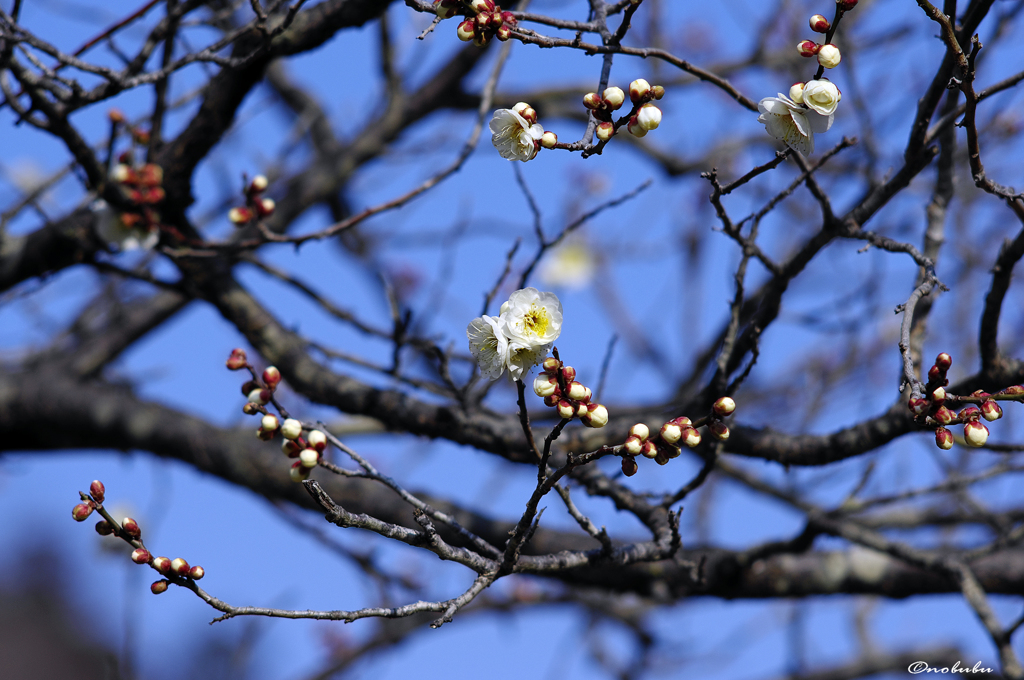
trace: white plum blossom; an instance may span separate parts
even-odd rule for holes
[[[513,379],[520,380],[529,369],[543,360],[560,334],[562,321],[562,308],[557,296],[549,292],[541,292],[534,288],[526,288],[514,292],[502,306],[498,319],[485,315],[473,320],[466,329],[471,353],[477,361],[484,376],[492,380],[496,379],[507,369]]]
[[[839,89],[827,79],[808,81],[804,86],[802,96],[802,103],[822,116],[830,116],[835,112],[841,97]]]
[[[780,92],[777,97],[768,97],[761,100],[758,106],[760,113],[758,121],[764,124],[769,134],[806,156],[812,155],[814,149],[814,132],[826,132],[831,126],[834,118],[832,114],[825,116],[794,102]],[[805,87],[804,98],[807,96]]]
[[[159,232],[155,226],[146,228],[133,226],[126,226],[119,212],[115,210],[103,199],[97,199],[90,207],[96,216],[96,230],[99,237],[110,245],[121,251],[128,251],[140,249],[149,250],[156,246],[159,239]]]
[[[531,124],[521,115],[513,109],[499,109],[494,112],[489,128],[492,133],[492,143],[503,158],[510,160],[529,161],[537,155],[538,143],[544,133],[543,127],[538,123]]]

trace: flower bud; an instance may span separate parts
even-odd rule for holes
[[[108,120],[113,124],[123,124],[126,120],[125,116],[122,111],[116,108],[113,108],[108,111]]]
[[[190,568],[188,575],[192,580],[200,580],[205,576],[205,571],[202,566],[196,565]]]
[[[561,399],[561,391],[558,389],[556,389],[553,394],[546,396],[543,401],[546,406],[552,407],[556,407]]]
[[[511,38],[512,30],[509,26],[505,24],[501,24],[497,29],[495,33],[495,37],[500,41],[504,42],[509,40]]]
[[[1000,394],[1009,395],[1017,395],[1024,394],[1024,386],[1020,385],[1014,385],[1009,387],[1008,387],[1001,391]]]
[[[548,357],[541,363],[542,370],[550,375],[554,375],[562,366],[561,362],[553,357]]]
[[[257,388],[249,392],[247,398],[249,402],[259,405],[264,405],[270,402],[271,395],[272,397],[270,390]]]
[[[272,388],[281,382],[282,377],[280,371],[274,366],[269,366],[264,371],[262,375],[263,379],[267,386]]]
[[[525,102],[518,102],[512,109],[521,116],[522,116],[525,121],[531,125],[536,124],[538,119],[536,110]]]
[[[301,451],[299,455],[299,461],[304,467],[309,468],[317,467],[316,466],[319,460],[319,454],[315,449],[307,448]]]
[[[859,0],[837,0],[837,4],[842,10],[846,11],[850,10],[856,6]]]
[[[559,416],[564,419],[569,419],[573,418],[576,412],[575,406],[569,402],[563,399],[560,399],[557,404],[557,408]]]
[[[575,405],[575,415],[581,418],[586,415],[587,411],[587,404],[580,402],[573,402]]]
[[[662,448],[667,458],[671,459],[678,458],[681,454],[680,448],[676,445],[669,445],[667,446],[663,446]]]
[[[964,428],[964,436],[968,445],[974,447],[981,447],[986,443],[989,436],[989,431],[987,427],[979,422],[975,421],[971,421],[966,424]]]
[[[605,89],[602,95],[602,97],[607,108],[614,111],[621,107],[625,100],[625,94],[621,88],[613,86]]]
[[[929,369],[928,376],[929,382],[936,383],[942,381],[945,374],[945,372],[937,366],[933,366]]]
[[[608,422],[609,418],[609,414],[606,407],[600,404],[588,404],[586,413],[581,419],[584,424],[593,428],[603,428]]]
[[[500,11],[501,21],[506,24],[512,28],[514,28],[518,25],[518,21],[515,17],[511,11]]]
[[[571,399],[576,400],[582,400],[586,393],[586,387],[581,383],[574,381],[568,384],[567,396]]]
[[[654,130],[659,126],[662,119],[662,112],[658,107],[652,104],[644,104],[636,115],[637,122],[640,127],[648,131]]]
[[[660,85],[656,85],[652,87],[651,92],[656,100],[662,99],[665,93],[665,88]]]
[[[138,173],[138,179],[139,183],[149,187],[158,187],[162,184],[163,178],[163,170],[161,166],[151,163],[147,163],[140,167]]]
[[[640,454],[644,442],[638,437],[631,434],[626,439],[624,443],[624,448],[629,454],[634,456]]]
[[[121,183],[133,183],[136,178],[134,171],[127,165],[122,163],[115,165],[111,172],[111,178],[114,182]]]
[[[964,421],[969,420],[977,421],[981,415],[979,409],[972,405],[962,409],[957,416]]]
[[[830,27],[830,24],[826,17],[820,14],[815,14],[810,17],[809,24],[812,31],[819,33],[827,33]]]
[[[168,589],[169,582],[165,579],[161,579],[151,584],[151,592],[154,594],[160,594],[164,592]]]
[[[908,402],[908,407],[915,416],[921,415],[928,410],[929,404],[927,400],[922,398],[911,398]]]
[[[494,11],[495,7],[493,0],[472,0],[469,4],[472,10],[477,13],[489,13]]]
[[[457,36],[459,40],[467,42],[475,39],[475,22],[471,19],[461,21],[457,28]]]
[[[638,465],[633,457],[623,457],[621,463],[621,468],[624,475],[628,477],[635,475],[638,470]]]
[[[636,116],[632,116],[627,123],[627,132],[632,135],[638,138],[643,138],[648,132],[648,130],[642,127],[639,123]]]
[[[171,563],[171,571],[178,576],[186,576],[190,569],[190,565],[188,565],[187,561],[180,557],[172,560]]]
[[[811,57],[817,54],[822,46],[810,40],[805,40],[798,43],[797,48],[799,54],[803,57]]]
[[[681,427],[692,424],[692,421],[688,417],[684,416],[680,416],[669,421]]]
[[[661,438],[670,444],[674,444],[679,441],[682,435],[682,428],[675,424],[667,421],[661,428],[660,433]]]
[[[490,41],[490,34],[481,32],[475,36],[472,42],[475,46],[479,47],[483,47],[487,45]]]
[[[170,573],[171,569],[171,560],[164,556],[153,558],[152,565],[158,572],[165,574]]]
[[[273,432],[278,429],[280,424],[278,418],[272,414],[268,414],[263,417],[261,421],[261,429],[266,432]]]
[[[287,418],[281,426],[281,433],[284,438],[291,440],[293,440],[300,436],[302,432],[302,426],[301,422],[295,419]]]
[[[700,444],[702,439],[697,429],[686,425],[682,430],[681,442],[690,448],[694,448]]]
[[[651,85],[644,79],[638,79],[631,82],[629,86],[629,95],[632,102],[637,103],[649,95],[651,91]]]
[[[722,417],[730,415],[735,411],[736,405],[735,401],[731,397],[723,396],[716,400],[713,405],[713,409],[716,415]]]
[[[247,363],[247,359],[246,352],[240,348],[234,348],[232,351],[226,363],[227,368],[232,371],[241,369],[245,367]]]
[[[936,444],[940,449],[947,450],[952,449],[954,442],[954,438],[952,433],[947,429],[943,427],[940,427],[935,430],[935,438]]]
[[[730,435],[730,430],[724,423],[718,422],[713,422],[707,427],[712,436],[721,441],[727,441]]]
[[[659,465],[666,465],[669,461],[669,456],[667,451],[659,448],[656,453],[654,458],[655,462]]]
[[[557,145],[558,139],[556,134],[549,131],[545,131],[540,139],[540,143],[542,147],[549,149],[553,148]]]
[[[290,458],[296,458],[303,447],[299,446],[295,441],[286,439],[282,443],[282,452]]]
[[[261,174],[256,176],[250,181],[249,190],[252,193],[257,193],[265,191],[269,184],[267,177]]]
[[[151,558],[149,551],[143,548],[136,548],[131,554],[131,560],[137,564],[147,564]]]
[[[951,356],[947,353],[940,353],[936,358],[935,362],[935,366],[939,367],[943,372],[947,371],[951,367],[952,361]]]
[[[289,471],[289,476],[292,481],[297,483],[309,478],[310,469],[302,465],[300,461],[295,461]]]
[[[127,535],[134,539],[137,539],[141,537],[141,529],[138,524],[133,518],[125,517],[122,521],[122,528]]]
[[[944,406],[940,406],[933,415],[936,421],[943,425],[947,425],[955,418],[955,414],[951,410]]]
[[[101,520],[96,523],[95,528],[96,532],[102,536],[107,536],[113,534],[113,527],[109,521],[105,520]]]
[[[311,430],[309,433],[307,438],[309,446],[319,452],[323,452],[326,448],[328,443],[326,435],[321,430]]]
[[[640,441],[645,441],[649,438],[650,434],[648,426],[642,423],[637,423],[630,428],[629,433],[632,436],[636,436]]]
[[[841,62],[841,54],[839,48],[832,44],[828,44],[821,46],[817,53],[817,58],[820,65],[828,69],[834,68]]]
[[[615,130],[613,123],[605,121],[598,124],[596,130],[596,135],[599,140],[606,143],[614,134]]]
[[[456,14],[456,6],[449,0],[434,0],[433,7],[436,15],[441,19],[447,19]]]
[[[603,100],[596,92],[589,92],[583,98],[583,105],[589,110],[596,110],[602,108]]]
[[[794,103],[799,104],[803,103],[803,92],[805,84],[801,82],[799,82],[792,85],[789,91],[789,97]]]
[[[102,503],[105,497],[105,488],[102,482],[98,480],[93,480],[90,485],[90,494],[95,502]]]
[[[261,428],[255,431],[255,435],[262,441],[271,441],[274,437],[274,432],[265,430]]]
[[[246,415],[254,415],[259,413],[259,405],[249,402],[245,403],[242,409]]]
[[[248,396],[248,394],[254,390],[258,389],[262,389],[262,387],[258,381],[254,380],[248,380],[241,386],[240,390],[243,396]]]
[[[982,417],[989,422],[997,420],[1002,417],[1002,409],[994,400],[987,400],[982,403],[980,409]]]
[[[230,222],[238,226],[246,224],[253,219],[253,214],[248,208],[242,207],[234,207],[229,210],[228,217]]]
[[[576,371],[574,367],[570,366],[564,366],[562,369],[562,377],[565,383],[568,384],[574,381],[576,377]]]
[[[933,391],[930,396],[932,401],[937,404],[940,404],[944,402],[946,395],[944,388],[940,386]]]
[[[643,444],[641,448],[641,455],[648,458],[655,458],[658,453],[658,448],[655,443],[651,440],[646,440]]]

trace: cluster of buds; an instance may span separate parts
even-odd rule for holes
[[[228,370],[248,369],[253,378],[242,385],[242,392],[248,400],[242,411],[248,415],[263,415],[255,436],[264,441],[271,441],[279,432],[283,438],[282,451],[289,459],[296,459],[292,465],[289,473],[292,480],[298,482],[308,479],[311,470],[318,465],[328,444],[326,435],[318,430],[311,430],[303,437],[303,426],[301,422],[282,413],[284,420],[267,410],[267,405],[273,403],[273,396],[282,379],[279,369],[273,366],[267,367],[258,380],[256,370],[248,361],[244,350],[236,348],[231,353],[226,363]]]
[[[841,54],[837,46],[828,42],[819,43],[814,40],[804,40],[797,44],[797,52],[804,58],[816,57],[820,65],[824,68],[831,69],[836,67],[841,61]],[[835,24],[829,22],[827,18],[820,14],[813,14],[809,20],[809,25],[812,31],[826,36],[825,40],[830,39],[834,33]],[[836,25],[845,12],[851,10],[857,4],[857,0],[837,0],[837,5],[835,21]]]
[[[573,367],[564,365],[557,357],[552,356],[545,359],[542,365],[543,372],[534,380],[534,392],[544,399],[545,405],[556,408],[560,417],[566,421],[577,417],[586,427],[601,428],[607,424],[609,417],[608,409],[603,405],[591,402],[592,390],[576,380],[576,371]]]
[[[467,42],[471,41],[476,45],[481,47],[487,45],[494,37],[501,41],[508,41],[518,22],[510,11],[504,11],[491,0],[470,0],[466,2],[459,0],[434,0],[434,11],[440,19],[446,19],[456,15],[462,15],[468,17],[457,26],[457,35],[460,40]]]
[[[721,419],[735,412],[736,404],[732,397],[722,396],[714,402],[711,413],[695,423],[684,415],[665,422],[654,436],[646,424],[638,423],[631,427],[623,446],[622,471],[627,476],[633,476],[637,471],[636,455],[652,459],[660,465],[664,465],[681,454],[681,447],[695,448],[701,443],[702,438],[698,428],[704,426],[712,437],[721,441],[728,440],[731,431]]]
[[[607,142],[623,124],[629,133],[637,137],[642,137],[659,126],[662,118],[662,111],[651,102],[663,98],[665,91],[663,86],[651,86],[645,79],[638,79],[630,83],[628,95],[632,105],[629,113],[613,121],[613,113],[622,107],[626,100],[626,94],[621,88],[613,86],[606,88],[600,96],[595,92],[587,93],[583,99],[583,103],[597,121],[596,136],[601,142]]]
[[[163,170],[161,166],[151,163],[135,163],[133,150],[127,150],[118,155],[118,161],[111,170],[109,180],[118,187],[132,207],[118,213],[117,218],[120,227],[125,230],[143,233],[151,236],[154,244],[160,225],[160,216],[154,207],[167,197],[163,186]],[[118,128],[127,124],[124,114],[116,109],[111,109],[108,114],[116,135]],[[148,144],[149,132],[140,128],[129,127],[133,142],[137,144]]]
[[[103,536],[115,536],[130,544],[134,548],[130,559],[137,564],[146,564],[164,576],[176,577],[184,579],[199,580],[205,576],[205,570],[199,565],[192,566],[183,558],[154,557],[142,542],[142,531],[137,521],[130,517],[125,517],[119,525],[103,508],[105,497],[105,487],[101,481],[95,480],[91,483],[89,494],[79,493],[83,502],[74,506],[72,513],[75,520],[81,522],[88,518],[93,511],[98,511],[103,518],[95,526],[96,532]],[[171,581],[165,578],[151,584],[151,590],[155,595],[166,591]]]
[[[908,407],[917,419],[928,426],[935,426],[935,443],[942,450],[950,450],[954,443],[953,433],[945,426],[963,424],[965,444],[972,447],[980,447],[986,445],[989,435],[988,427],[981,420],[992,422],[1002,417],[1002,410],[996,400],[1024,401],[1024,386],[1018,385],[1011,386],[994,395],[978,390],[965,398],[948,394],[945,388],[949,384],[947,373],[953,361],[948,353],[940,353],[928,373],[928,381],[924,389],[924,397],[910,397]],[[966,407],[956,413],[946,404],[967,403]]]
[[[243,193],[246,201],[244,206],[237,206],[230,209],[228,215],[230,222],[239,227],[247,225],[254,220],[272,215],[276,207],[273,199],[263,196],[268,186],[268,179],[262,175],[256,175],[245,187]]]

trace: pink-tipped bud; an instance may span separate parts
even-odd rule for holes
[[[550,375],[555,375],[556,373],[562,366],[561,362],[553,357],[547,357],[543,362],[541,366],[544,372],[548,373]]]
[[[804,40],[797,44],[797,49],[800,56],[808,58],[817,55],[822,46],[811,40]]]
[[[692,421],[688,417],[684,416],[680,416],[669,421],[681,427],[691,425]]]
[[[592,404],[586,404],[587,411],[581,419],[584,425],[594,428],[602,428],[608,423],[609,415],[607,408],[600,404]]]
[[[629,433],[632,436],[636,436],[640,441],[645,441],[649,438],[650,434],[648,426],[642,423],[637,423],[630,428]]]
[[[827,33],[830,27],[830,24],[826,17],[820,14],[815,14],[810,17],[809,24],[812,31],[819,33]]]
[[[281,382],[282,378],[280,371],[274,366],[268,366],[263,372],[262,376],[264,381],[267,386],[272,388]]]
[[[576,412],[576,406],[563,399],[557,403],[557,408],[559,416],[564,419],[570,419],[574,417]]]
[[[621,463],[621,468],[624,475],[630,477],[636,474],[638,470],[638,465],[633,457],[623,457]]]
[[[472,0],[469,4],[472,10],[477,13],[489,13],[494,11],[495,7],[493,0]]]
[[[465,20],[460,23],[457,28],[457,36],[459,40],[466,42],[471,41],[475,39],[475,22],[471,19]]]
[[[946,394],[944,388],[940,386],[931,392],[930,399],[936,404],[942,404],[945,400]]]
[[[956,416],[951,410],[944,406],[940,406],[933,415],[936,421],[942,425],[946,425],[953,421]]]
[[[608,109],[613,110],[619,109],[625,101],[625,93],[621,88],[612,86],[605,89],[602,95],[603,100]]]
[[[730,415],[735,411],[736,405],[735,401],[731,398],[727,396],[723,396],[716,400],[713,405],[713,409],[716,415],[722,417]]]
[[[153,559],[152,564],[153,568],[159,572],[165,574],[171,573],[171,560],[164,556],[160,556]]]
[[[690,426],[686,426],[682,428],[681,444],[682,443],[690,448],[694,448],[701,443],[701,436],[698,431],[698,430]]]
[[[606,121],[598,124],[596,130],[596,135],[599,140],[606,143],[614,135],[615,131],[614,124]]]
[[[528,124],[532,125],[537,123],[538,119],[537,113],[534,108],[527,103],[523,102],[518,102],[512,109],[521,116]]]
[[[644,79],[638,79],[631,82],[629,86],[629,95],[632,102],[637,103],[646,98],[651,92],[651,85]]]
[[[682,428],[674,423],[667,422],[660,428],[660,435],[662,439],[670,444],[674,444],[679,441],[682,435]]]
[[[972,405],[966,407],[959,412],[958,417],[959,418],[964,421],[971,420],[977,421],[981,416],[980,409]]]
[[[448,0],[434,0],[433,8],[437,16],[442,19],[447,19],[456,14],[456,6]]]
[[[859,0],[837,0],[837,4],[842,10],[847,11],[853,9],[857,4]]]
[[[981,404],[980,410],[983,418],[988,421],[995,421],[1002,417],[1002,409],[994,400],[987,400]]]
[[[166,579],[162,579],[152,583],[150,589],[153,594],[159,594],[164,593],[168,589],[169,583]]]
[[[311,430],[308,435],[307,439],[309,447],[313,448],[318,452],[322,452],[326,449],[328,441],[326,436],[322,431],[316,430]]]
[[[841,54],[839,48],[832,44],[827,44],[820,47],[817,53],[817,59],[820,65],[828,69],[834,68],[841,62]]]
[[[298,438],[302,432],[302,426],[301,422],[295,419],[290,418],[285,420],[281,426],[281,433],[284,438],[291,440]]]
[[[179,557],[172,560],[171,563],[171,571],[178,576],[187,576],[190,570],[190,566],[185,559]]]
[[[557,145],[558,141],[557,135],[550,131],[545,131],[542,135],[540,142],[541,146],[547,149],[553,148]]]
[[[536,395],[542,398],[554,394],[558,387],[557,380],[550,376],[542,373],[536,377],[533,384],[533,388]]]
[[[640,454],[643,447],[644,441],[635,435],[629,435],[624,442],[624,448],[629,454],[634,456]]]
[[[640,125],[636,116],[634,115],[629,120],[626,127],[629,134],[638,138],[643,138],[648,132],[648,130]]]
[[[575,380],[577,374],[575,368],[571,366],[564,366],[562,369],[562,377],[564,381],[567,385]]]
[[[296,461],[289,470],[289,476],[292,481],[298,483],[308,478],[310,473],[311,468],[304,467],[299,461]]]
[[[200,580],[205,576],[205,571],[203,567],[198,565],[195,565],[190,568],[188,575],[192,580]]]
[[[249,402],[259,405],[264,405],[270,402],[272,394],[270,390],[257,388],[249,392],[247,398]]]
[[[641,448],[641,453],[644,457],[654,459],[658,454],[658,448],[655,443],[651,440],[646,440],[643,444]]]
[[[295,441],[286,439],[282,443],[282,452],[290,458],[296,458],[303,447],[299,446]]]
[[[134,539],[137,539],[141,537],[141,529],[137,522],[133,518],[125,517],[122,522],[122,528],[127,535]]]
[[[247,207],[234,207],[229,210],[228,217],[230,222],[239,226],[246,224],[253,219],[253,213]]]
[[[567,396],[571,399],[576,400],[582,400],[586,393],[586,387],[581,383],[574,381],[568,384]]]
[[[954,443],[954,438],[952,433],[947,429],[943,427],[940,427],[935,430],[935,442],[939,449],[948,450],[952,448]]]
[[[1014,396],[1024,394],[1024,386],[1020,385],[1014,385],[1004,389],[999,393],[1001,394]]]
[[[90,485],[90,494],[97,503],[103,503],[105,496],[105,488],[102,482],[98,480],[93,480]]]
[[[251,181],[249,187],[249,193],[259,193],[265,191],[269,184],[267,177],[263,175],[256,175]]]
[[[986,443],[989,436],[989,431],[987,426],[976,421],[971,421],[966,424],[964,428],[964,437],[968,445],[974,447],[981,447]]]
[[[272,414],[268,414],[263,417],[261,421],[261,429],[265,432],[271,433],[278,429],[280,425],[278,418]]]
[[[561,399],[561,390],[556,389],[554,393],[545,397],[544,398],[544,405],[551,407],[556,407]]]
[[[921,398],[911,398],[908,402],[908,406],[912,413],[916,416],[924,414],[928,410],[929,406],[928,400]]]
[[[102,536],[107,536],[113,534],[113,525],[109,521],[105,520],[100,520],[95,524],[95,529],[98,534]]]
[[[501,16],[502,22],[513,28],[517,27],[518,21],[511,11],[502,11]]]
[[[940,353],[936,358],[935,362],[935,366],[940,367],[938,368],[944,372],[951,368],[952,360],[951,356],[947,353]]]
[[[307,448],[301,451],[299,455],[299,461],[301,465],[307,468],[315,468],[319,460],[319,454],[315,449]]]
[[[718,422],[713,422],[707,427],[712,436],[721,441],[727,441],[730,435],[730,430],[724,423]]]
[[[131,554],[131,560],[137,564],[147,564],[151,558],[149,551],[143,548],[136,548]]]
[[[940,367],[934,365],[929,369],[928,376],[929,382],[934,383],[940,382],[944,379],[945,373]]]
[[[600,109],[603,105],[603,99],[595,92],[589,92],[583,98],[583,105],[589,110],[595,110]]]
[[[509,40],[512,36],[512,30],[509,26],[505,24],[500,24],[495,33],[495,37],[500,41],[504,42]]]
[[[226,363],[227,368],[231,371],[243,369],[247,364],[247,356],[245,351],[239,347],[232,350],[232,351]]]

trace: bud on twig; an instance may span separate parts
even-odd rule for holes
[[[623,457],[621,463],[621,468],[624,475],[628,477],[635,475],[638,470],[638,465],[633,457]]]
[[[179,557],[172,560],[170,567],[173,573],[179,576],[186,576],[190,570],[190,566],[185,559]]]
[[[153,558],[152,565],[158,572],[166,574],[171,572],[171,560],[164,556]]]
[[[989,431],[986,426],[977,421],[969,421],[964,428],[964,436],[967,444],[973,447],[981,447],[986,443],[989,436]]]
[[[244,368],[247,363],[247,357],[245,351],[240,348],[234,348],[232,351],[226,363],[228,370],[238,370]]]
[[[263,379],[267,386],[272,388],[279,384],[282,378],[280,371],[274,366],[269,366],[264,371],[262,375]]]
[[[113,534],[113,527],[109,521],[105,520],[101,520],[95,525],[95,529],[98,534],[102,536],[107,536]]]
[[[810,17],[809,23],[811,30],[822,34],[827,33],[830,27],[830,24],[826,17],[820,14],[815,14]]]
[[[717,439],[721,441],[727,441],[730,435],[730,430],[724,423],[718,422],[713,422],[708,427],[711,434]]]
[[[642,423],[638,423],[630,428],[629,433],[631,436],[635,436],[642,441],[646,441],[649,437],[650,433],[647,425]]]
[[[319,453],[314,449],[306,448],[301,451],[299,455],[299,461],[301,465],[307,468],[315,468],[319,460]]]
[[[94,480],[90,486],[90,494],[97,503],[103,503],[105,496],[105,488],[102,482],[98,480]]]
[[[730,415],[735,411],[736,405],[735,401],[731,398],[727,396],[723,396],[716,400],[713,405],[713,409],[716,415],[722,417]]]
[[[633,103],[638,103],[648,95],[651,91],[651,85],[644,79],[638,79],[631,82],[629,88],[629,94],[630,98]]]
[[[629,435],[624,442],[624,448],[629,454],[634,456],[640,454],[644,443],[640,438],[634,435]]]
[[[191,567],[188,574],[189,577],[194,580],[199,580],[203,578],[205,574],[205,571],[202,566],[196,565]]]
[[[817,58],[820,65],[828,69],[834,68],[841,62],[841,54],[839,48],[832,44],[827,44],[820,47],[817,53]]]
[[[131,560],[137,564],[147,564],[151,558],[149,551],[143,548],[137,548],[131,554]]]
[[[935,430],[935,438],[936,444],[940,449],[947,450],[952,449],[954,442],[954,438],[951,432],[947,429],[943,427],[940,427]]]
[[[983,418],[988,421],[995,421],[1002,417],[1002,409],[994,400],[987,400],[982,403],[980,410]]]
[[[804,40],[797,44],[797,49],[800,56],[809,58],[817,54],[821,47],[822,46],[810,40]]]
[[[161,579],[151,584],[151,592],[154,594],[160,594],[164,592],[168,589],[169,582],[165,579]]]
[[[122,521],[122,528],[126,534],[132,538],[137,539],[141,537],[141,529],[135,520],[129,517],[125,517]]]
[[[327,438],[325,434],[318,430],[311,430],[307,436],[308,444],[310,447],[321,453],[327,448]]]

